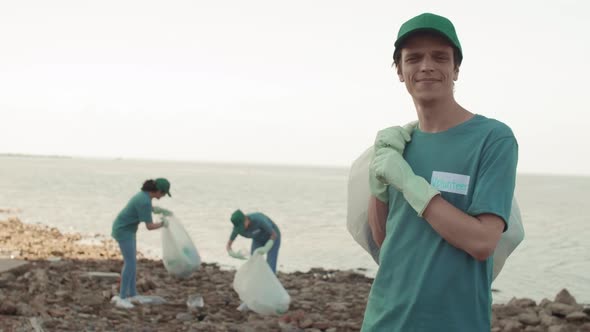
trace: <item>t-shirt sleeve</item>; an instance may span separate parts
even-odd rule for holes
[[[233,241],[235,240],[238,234],[237,230],[235,229],[233,229],[231,234],[230,236],[230,240]]]
[[[136,209],[139,221],[142,222],[151,223],[153,222],[152,217],[152,206],[151,201],[148,197],[147,200],[139,200],[137,204],[136,205]]]
[[[518,145],[516,139],[512,136],[498,139],[492,143],[483,151],[478,170],[471,204],[467,211],[468,214],[475,216],[488,213],[496,215],[503,219],[505,223],[504,232],[509,226],[509,219],[514,192],[516,177],[516,169],[518,158]]]

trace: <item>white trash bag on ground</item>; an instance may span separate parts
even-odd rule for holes
[[[201,259],[197,250],[192,240],[186,231],[179,219],[173,216],[167,217],[168,222],[168,226],[162,228],[161,236],[162,240],[162,257],[165,268],[170,274],[180,278],[188,278],[192,273],[200,268]]]
[[[370,164],[374,151],[373,147],[370,147],[354,161],[349,171],[348,188],[347,213],[347,229],[357,243],[372,256],[375,262],[379,265],[379,254],[380,250],[374,240],[369,226],[368,217],[368,207],[371,194],[369,183],[369,170]],[[508,257],[520,243],[524,238],[524,230],[521,216],[518,204],[514,196],[512,203],[512,207],[508,223],[509,227],[507,231],[503,233],[494,253],[493,258],[493,279],[495,279],[502,269],[505,262]]]
[[[233,285],[234,290],[238,293],[240,300],[245,303],[250,310],[262,315],[279,315],[287,312],[291,300],[289,295],[276,276],[272,271],[262,255],[252,255],[250,259],[239,268],[236,273],[234,278]]]

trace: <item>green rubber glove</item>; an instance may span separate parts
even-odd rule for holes
[[[244,260],[247,258],[245,257],[240,253],[237,253],[230,249],[231,250],[228,250],[229,257],[230,256],[234,258]]]
[[[411,141],[411,135],[413,130],[408,131],[403,127],[399,126],[395,126],[380,130],[377,134],[374,145],[375,149],[377,150],[384,147],[391,148],[403,154],[404,149],[407,142]]]
[[[411,136],[413,132],[418,125],[418,121],[414,121],[407,124],[402,127],[398,126],[390,127],[379,131],[376,137],[374,145],[374,152],[382,148],[390,148],[396,150],[402,155],[404,151],[406,144],[411,141]],[[387,184],[382,183],[375,175],[371,167],[369,170],[369,182],[371,193],[381,201],[381,202],[388,203],[389,198],[387,188]],[[371,163],[374,161],[375,156],[374,154]]]
[[[386,148],[382,148],[376,151],[375,157],[371,165],[376,178],[385,184],[391,185],[401,192],[406,200],[418,214],[421,218],[425,209],[432,198],[441,193],[434,188],[422,177],[415,175],[409,164],[405,161],[400,153],[392,149]]]
[[[174,215],[173,214],[172,212],[164,208],[159,207],[157,206],[153,206],[152,208],[152,212],[155,214],[160,214],[167,217],[170,216]]]
[[[163,224],[163,227],[168,227],[169,225],[169,221],[165,216],[161,216],[160,219],[160,220]]]
[[[256,249],[253,253],[254,254],[264,255],[265,254],[271,249],[274,244],[274,240],[270,239],[269,239],[263,247],[260,247]]]

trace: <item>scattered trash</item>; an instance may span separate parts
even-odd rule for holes
[[[87,272],[79,274],[81,277],[96,278],[116,279],[119,279],[120,275],[119,273],[113,272]]]
[[[20,250],[11,249],[5,248],[0,248],[0,258],[4,258],[15,259],[15,258],[20,256],[21,253]]]
[[[167,302],[164,298],[160,296],[150,295],[137,295],[128,299],[130,300],[129,301],[133,303],[146,304],[154,304],[154,305],[166,303]]]
[[[204,301],[203,297],[199,294],[192,294],[191,296],[190,294],[186,303],[189,308],[199,308],[204,307]]]

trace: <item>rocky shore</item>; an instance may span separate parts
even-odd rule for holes
[[[15,217],[0,221],[0,255],[6,259],[26,260],[27,264],[0,274],[0,332],[5,331],[282,331],[286,332],[359,331],[372,279],[351,271],[340,271],[313,269],[308,272],[279,273],[278,278],[291,296],[292,300],[289,312],[282,316],[262,316],[250,311],[243,312],[236,309],[241,302],[232,287],[235,271],[223,271],[215,264],[206,263],[188,279],[178,280],[168,275],[161,261],[147,259],[138,253],[138,291],[143,295],[156,295],[165,299],[166,303],[137,305],[132,309],[119,309],[109,302],[111,297],[117,294],[118,280],[116,273],[120,272],[122,262],[117,244],[109,240],[101,240],[92,245],[80,243],[80,234],[64,234],[55,229],[40,225],[25,224]],[[563,289],[553,300],[545,299],[538,303],[530,299],[514,299],[506,304],[493,306],[493,332],[538,331],[560,332],[579,331],[590,332],[590,308],[577,303],[574,297]],[[203,297],[204,304],[201,308],[187,305],[187,299],[196,293]]]

